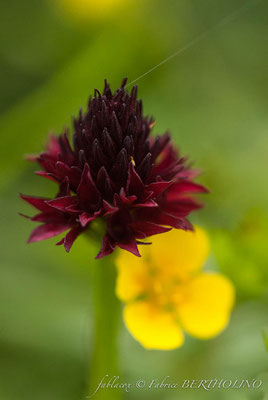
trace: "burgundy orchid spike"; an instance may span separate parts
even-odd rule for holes
[[[124,79],[120,88],[113,94],[107,82],[102,95],[96,89],[94,97],[90,98],[87,112],[78,116],[74,121],[73,143],[71,146],[66,132],[58,136],[50,136],[46,151],[28,158],[39,163],[43,170],[35,172],[59,184],[59,192],[55,198],[49,199],[20,195],[23,199],[41,212],[30,220],[43,223],[32,232],[28,241],[33,242],[52,237],[69,230],[67,234],[58,244],[64,244],[65,250],[69,251],[74,241],[80,233],[91,228],[92,220],[101,219],[107,227],[97,259],[112,253],[117,246],[140,256],[137,244],[148,244],[144,239],[153,235],[166,232],[172,228],[188,230],[193,228],[186,218],[190,212],[201,207],[200,203],[193,199],[192,194],[208,192],[206,188],[192,181],[197,173],[189,167],[185,158],[179,156],[172,144],[168,133],[155,137],[149,137],[154,124],[153,120],[142,115],[142,101],[137,99],[137,86],[133,87],[130,95],[125,88],[127,79]]]

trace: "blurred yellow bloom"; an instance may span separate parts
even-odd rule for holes
[[[58,4],[62,9],[63,11],[67,11],[72,17],[80,19],[93,19],[101,17],[106,16],[116,11],[117,8],[125,4],[125,0],[56,0]]]
[[[155,236],[152,245],[142,246],[142,257],[138,258],[127,252],[121,252],[116,261],[118,272],[116,288],[116,294],[126,305],[124,309],[124,320],[133,337],[137,340],[146,348],[167,350],[176,348],[182,345],[184,341],[184,331],[195,337],[202,339],[212,338],[221,332],[227,325],[234,302],[234,288],[232,284],[227,278],[220,274],[212,272],[202,272],[202,267],[209,254],[209,242],[206,232],[196,226],[194,232],[173,229],[163,235]]]

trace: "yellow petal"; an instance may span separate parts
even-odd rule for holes
[[[122,301],[127,302],[149,292],[152,284],[152,280],[159,279],[163,282],[166,281],[186,280],[201,269],[209,253],[209,240],[205,231],[196,226],[194,232],[174,229],[172,231],[152,237],[152,245],[144,245],[139,247],[142,258],[139,258],[126,251],[121,251],[116,259],[116,263],[118,270],[118,274],[116,286],[116,294]]]
[[[213,337],[220,333],[225,328],[228,323],[235,296],[233,284],[227,278],[222,275],[214,273],[202,273],[184,285],[183,292],[183,300],[178,306],[178,311],[181,324],[184,330],[193,336],[204,339]]]
[[[124,310],[124,320],[127,327],[135,339],[141,343],[146,349],[170,350],[174,349],[182,345],[184,340],[183,334],[180,328],[176,323],[171,313],[165,312],[144,301],[136,301],[138,302],[131,303],[126,306]]]
[[[118,270],[118,274],[116,282],[116,294],[119,299],[125,302],[132,300],[143,294],[147,292],[147,272],[145,260],[142,258],[137,257],[128,252],[122,250],[119,254],[115,262]]]
[[[183,280],[187,279],[194,273],[200,271],[209,254],[210,246],[208,237],[205,231],[199,227],[195,226],[193,231],[184,231],[180,229],[173,229],[169,232],[156,236],[152,239],[151,252],[152,262],[161,270],[170,275],[173,274]]]

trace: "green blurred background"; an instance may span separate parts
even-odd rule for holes
[[[184,154],[189,154],[195,165],[203,170],[200,181],[210,187],[212,193],[205,198],[206,208],[190,219],[208,229],[211,236],[213,252],[208,264],[229,276],[236,286],[237,302],[228,329],[214,340],[200,341],[188,338],[183,348],[171,352],[147,351],[134,341],[121,322],[119,343],[121,376],[123,381],[134,382],[139,378],[160,380],[168,375],[174,380],[209,378],[250,379],[265,376],[267,385],[268,358],[262,334],[268,326],[268,251],[268,188],[267,155],[268,151],[267,76],[268,5],[266,1],[247,2],[240,0],[154,0],[134,1],[112,0],[102,7],[102,1],[96,1],[87,8],[85,0],[66,0],[0,0],[0,123],[1,145],[0,170],[1,215],[0,344],[0,400],[26,399],[31,400],[76,400],[84,398],[89,366],[87,358],[92,346],[92,320],[91,279],[95,249],[81,237],[68,255],[51,240],[31,245],[25,245],[33,224],[19,217],[18,212],[31,213],[32,209],[18,199],[18,192],[47,196],[55,192],[54,184],[34,175],[35,166],[23,161],[23,154],[38,152],[42,149],[48,132],[60,133],[63,127],[71,125],[71,116],[77,113],[95,87],[102,88],[105,77],[115,90],[126,75],[133,80],[238,9],[244,8],[224,25],[220,26],[190,48],[139,81],[139,94],[144,100],[145,112],[156,117],[155,134],[171,129],[174,140]],[[215,399],[262,399],[265,395],[265,384],[262,390],[179,391],[163,390],[133,390],[125,395],[125,399]]]

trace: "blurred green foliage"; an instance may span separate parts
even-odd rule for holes
[[[268,286],[268,256],[267,249],[268,227],[268,220],[266,215],[259,211],[255,210],[246,214],[241,222],[234,231],[230,232],[226,230],[218,230],[211,235],[213,242],[213,248],[221,270],[227,274],[232,280],[236,287],[238,298],[242,300],[258,297],[264,294]]]
[[[265,344],[267,350],[268,352],[268,328],[265,328],[263,332],[263,333]]]
[[[129,2],[121,9],[97,19],[90,16],[80,24],[60,13],[51,0],[8,0],[0,2],[0,117],[1,153],[0,162],[1,262],[0,299],[0,400],[28,399],[51,400],[84,398],[88,369],[93,368],[87,361],[92,341],[92,312],[91,285],[92,271],[99,265],[92,259],[97,250],[83,238],[79,239],[69,255],[54,245],[54,240],[27,246],[25,242],[34,224],[19,217],[18,211],[29,214],[33,211],[18,199],[18,192],[48,196],[56,190],[53,184],[33,175],[34,166],[23,161],[23,154],[38,152],[42,149],[48,132],[60,132],[64,126],[71,126],[71,114],[77,114],[80,106],[85,107],[88,96],[95,87],[102,88],[105,76],[115,89],[126,75],[130,81],[136,78],[244,4],[243,0],[227,1],[198,0]],[[119,343],[122,380],[133,382],[141,377],[147,381],[169,375],[175,380],[221,378],[252,379],[267,369],[267,354],[264,350],[262,332],[263,326],[268,326],[267,267],[268,220],[267,117],[267,2],[259,1],[247,11],[218,29],[180,55],[140,80],[139,93],[143,99],[146,113],[156,117],[155,134],[170,129],[175,142],[203,171],[200,180],[211,188],[211,194],[205,198],[206,208],[192,217],[192,221],[206,227],[211,234],[214,258],[220,269],[233,280],[236,287],[238,302],[226,331],[212,341],[196,341],[188,337],[184,348],[171,352],[148,352],[136,343],[121,324]],[[129,400],[138,398],[155,399],[193,399],[215,399],[215,392],[133,391],[125,396]],[[217,391],[217,399],[246,399],[250,394],[245,390],[233,391]]]

